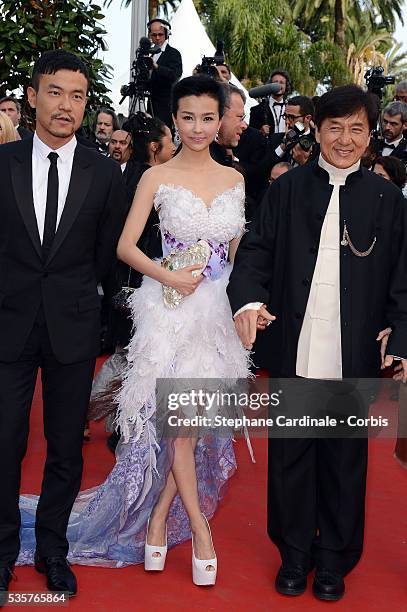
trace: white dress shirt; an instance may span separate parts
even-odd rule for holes
[[[274,117],[275,125],[275,133],[281,132],[285,132],[285,119],[282,117],[285,112],[285,103],[281,103],[276,100],[270,95],[269,102],[270,109]]]
[[[400,143],[402,139],[402,135],[399,139],[389,143],[385,140],[381,155],[384,156],[389,156],[393,154],[394,150]],[[390,147],[387,145],[391,145]]]
[[[321,231],[318,253],[306,309],[297,348],[296,374],[304,378],[323,379],[342,379],[342,360],[340,306],[340,219],[339,193],[340,187],[346,184],[346,177],[360,168],[360,161],[346,169],[339,169],[326,162],[320,154],[318,164],[329,173],[329,183],[333,185],[333,189]]]
[[[42,244],[46,209],[47,190],[48,182],[48,174],[50,166],[49,153],[54,151],[39,138],[35,132],[33,139],[32,160],[32,184],[34,207],[40,239]],[[75,149],[77,143],[75,135],[69,142],[56,150],[55,151],[58,155],[57,163],[59,188],[58,194],[57,228],[64,208],[69,186]]]
[[[168,44],[168,39],[164,41],[165,42],[161,45],[160,49],[161,48],[160,52],[153,55],[152,58],[155,63],[157,63],[157,61],[165,50]]]

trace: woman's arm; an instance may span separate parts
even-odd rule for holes
[[[154,196],[157,190],[157,182],[152,171],[148,170],[141,179],[138,185],[133,202],[117,247],[117,256],[131,267],[161,283],[175,288],[184,295],[192,294],[202,279],[202,275],[195,278],[191,275],[192,270],[200,269],[200,265],[191,266],[177,271],[169,271],[159,266],[149,258],[136,246],[144,229],[153,205]]]
[[[229,242],[229,260],[232,264],[234,261],[235,255],[238,247],[241,240],[242,236],[240,236],[233,239]]]

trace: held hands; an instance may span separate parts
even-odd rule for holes
[[[179,270],[169,272],[168,277],[163,284],[165,284],[175,289],[184,296],[191,295],[196,289],[204,277],[202,274],[196,272],[202,269],[202,264],[195,264]]]
[[[380,331],[376,340],[381,342],[380,352],[381,354],[381,370],[391,366],[394,360],[394,355],[386,355],[386,350],[389,336],[392,330],[389,327],[381,331]],[[392,378],[397,381],[407,382],[407,359],[401,359],[400,363],[393,368],[396,373]]]
[[[252,347],[256,338],[257,330],[264,330],[270,323],[276,319],[276,317],[268,312],[264,304],[259,310],[249,309],[244,311],[235,317],[235,324],[236,330],[242,343],[245,348],[250,350]]]

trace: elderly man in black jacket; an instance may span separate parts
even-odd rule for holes
[[[377,103],[372,95],[353,85],[333,89],[321,97],[315,119],[321,150],[320,158],[281,176],[270,188],[252,230],[244,236],[237,253],[228,291],[237,330],[244,345],[250,349],[256,337],[256,328],[264,328],[266,321],[279,328],[275,337],[279,377],[293,379],[294,387],[301,384],[306,393],[317,383],[337,389],[343,379],[376,377],[380,373],[381,357],[377,341],[387,327],[391,328],[384,365],[391,365],[397,355],[402,379],[407,379],[407,210],[400,189],[359,165],[378,116]],[[271,439],[269,445],[269,507],[268,530],[281,555],[282,565],[276,579],[277,592],[297,596],[306,590],[308,572],[316,565],[313,592],[321,600],[337,600],[345,593],[343,577],[358,563],[363,548],[364,506],[367,459],[367,436],[349,439],[338,437]],[[349,392],[340,406],[346,414]]]

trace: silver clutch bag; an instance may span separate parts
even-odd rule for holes
[[[198,242],[184,249],[175,250],[170,253],[162,260],[161,265],[164,268],[171,271],[179,270],[189,266],[199,264],[201,268],[192,272],[192,276],[198,276],[204,270],[208,263],[211,253],[211,249],[208,243],[203,240],[199,240]],[[171,309],[178,307],[184,296],[172,287],[163,285],[163,298],[165,306]]]

